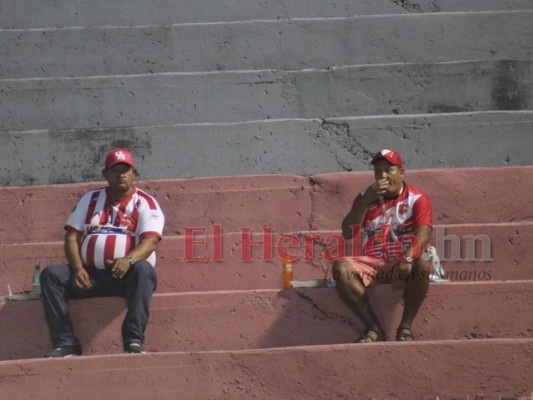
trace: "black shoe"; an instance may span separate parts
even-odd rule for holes
[[[50,358],[62,358],[78,356],[82,355],[82,349],[80,345],[69,345],[65,346],[59,347],[56,348],[52,351],[46,354],[45,357]]]
[[[145,351],[142,343],[136,342],[131,342],[129,343],[124,345],[124,351],[127,353],[146,353],[146,351]]]

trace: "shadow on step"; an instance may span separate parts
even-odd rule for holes
[[[37,300],[27,301],[0,303],[0,360],[35,358],[43,357],[52,348],[41,302]],[[102,298],[70,300],[70,310],[75,332],[82,344],[85,355],[113,353],[122,352],[122,344],[120,330],[121,324],[125,314],[125,305],[123,299],[117,298],[111,301]],[[101,340],[104,336],[105,340]]]
[[[287,290],[265,289],[228,291],[165,293],[155,294],[151,307],[151,316],[146,335],[146,349],[150,352],[178,352],[191,353],[353,343],[364,328],[340,300],[333,289],[299,289]],[[432,284],[413,327],[419,341],[436,340],[494,338],[533,338],[533,315],[530,311],[533,303],[533,281],[494,281]],[[38,301],[0,303],[0,360],[41,357],[50,347],[42,306]],[[84,347],[84,355],[118,354],[122,353],[120,329],[125,311],[123,298],[96,298],[71,301],[74,327]],[[402,315],[401,291],[393,291],[391,285],[383,285],[369,290],[370,301],[390,340],[394,340],[395,331]]]
[[[264,334],[261,341],[262,348],[276,347],[352,343],[364,332],[364,327],[340,300],[333,289],[294,289],[292,290],[283,290],[278,293],[278,299],[283,308],[278,318]],[[391,289],[389,285],[368,290],[372,306],[387,333],[394,331],[402,308],[400,304],[401,292],[390,293]]]

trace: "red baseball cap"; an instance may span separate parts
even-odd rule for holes
[[[105,161],[105,168],[107,169],[112,167],[117,164],[121,163],[129,165],[130,167],[134,167],[134,160],[131,154],[127,149],[121,148],[113,148],[108,154]]]
[[[403,164],[402,160],[400,156],[396,151],[387,149],[383,149],[374,156],[371,162],[372,166],[373,165],[378,161],[382,159],[386,160],[387,161],[391,164],[401,166],[399,167],[403,168]]]

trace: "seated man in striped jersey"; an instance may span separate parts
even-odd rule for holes
[[[54,349],[46,357],[68,357],[82,354],[81,345],[73,330],[67,299],[107,296],[120,296],[125,298],[128,310],[122,325],[122,332],[124,351],[128,353],[144,353],[144,335],[149,317],[149,307],[157,282],[155,271],[155,251],[162,236],[165,218],[159,205],[153,197],[134,185],[137,173],[131,153],[127,149],[115,148],[107,154],[103,174],[108,183],[107,187],[90,191],[82,196],[67,220],[64,249],[68,264],[57,264],[46,267],[41,274],[42,293],[45,315]]]
[[[359,317],[365,326],[365,332],[356,342],[360,343],[375,342],[385,340],[385,333],[371,307],[366,289],[381,283],[404,281],[404,311],[396,335],[396,340],[401,341],[416,340],[412,328],[412,323],[428,291],[432,269],[431,257],[428,251],[432,228],[432,211],[431,202],[427,195],[415,187],[405,182],[403,163],[399,154],[392,150],[384,149],[376,154],[371,162],[374,168],[374,180],[367,189],[356,196],[349,212],[342,222],[342,234],[345,239],[351,239],[356,234],[360,234],[363,241],[361,255],[339,259],[333,266],[333,275],[337,284],[336,288],[339,296],[355,315]]]

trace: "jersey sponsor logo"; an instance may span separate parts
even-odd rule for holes
[[[365,233],[366,231],[368,235],[373,235],[377,233],[381,232],[382,228],[383,228],[383,224],[379,222],[372,222],[364,227]],[[401,234],[410,232],[403,223],[395,221],[393,221],[390,225],[395,234],[399,236]]]
[[[127,235],[128,233],[126,229],[122,227],[108,226],[93,225],[87,227],[87,235],[104,234],[118,234]]]

